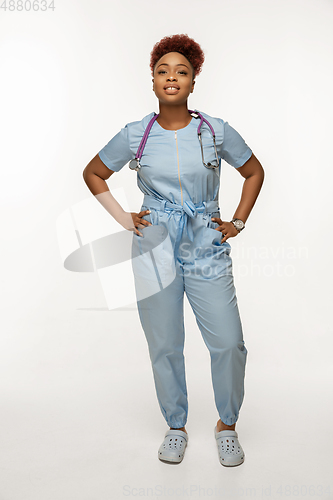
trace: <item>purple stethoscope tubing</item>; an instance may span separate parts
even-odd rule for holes
[[[198,127],[197,132],[201,147],[202,159],[203,163],[205,167],[215,169],[219,167],[219,160],[217,151],[216,146],[215,136],[215,132],[211,124],[204,118],[200,112],[196,111],[188,110],[191,115],[196,118],[201,117],[200,123]],[[200,129],[203,122],[204,122],[209,126],[212,133],[213,138],[216,157],[217,161],[217,165],[210,163],[207,164],[204,162],[204,158],[202,142]],[[150,121],[145,131],[136,154],[136,157],[129,162],[129,168],[137,171],[141,168],[140,161],[151,129],[156,119],[158,118],[159,114],[155,114],[155,115]]]

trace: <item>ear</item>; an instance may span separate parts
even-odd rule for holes
[[[192,92],[193,94],[195,83],[197,82],[193,81],[192,84],[191,94]]]

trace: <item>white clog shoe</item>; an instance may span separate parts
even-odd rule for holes
[[[165,434],[165,438],[158,450],[158,458],[162,461],[176,463],[180,463],[183,459],[188,440],[188,435],[186,432],[179,430],[168,430]]]
[[[232,430],[224,430],[217,433],[217,427],[215,426],[214,432],[217,444],[220,463],[225,466],[235,466],[239,465],[243,463],[245,459],[245,454],[238,440],[238,435],[236,431]]]

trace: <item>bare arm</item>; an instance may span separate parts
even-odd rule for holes
[[[249,216],[261,189],[264,179],[264,170],[257,158],[252,154],[249,160],[241,167],[237,168],[237,170],[245,179],[242,190],[241,199],[233,217],[241,220],[245,223]],[[231,222],[223,221],[219,218],[211,218],[219,224],[219,226],[216,230],[222,231],[223,237],[221,243],[225,242],[229,237],[233,237],[239,234],[239,232]]]
[[[149,222],[141,218],[146,215],[147,211],[143,211],[139,213],[135,213],[125,212],[121,206],[112,195],[107,185],[106,180],[115,172],[104,165],[98,154],[88,163],[83,172],[83,177],[86,184],[90,191],[117,222],[121,224],[126,230],[134,230],[137,234],[142,235],[135,227],[141,224],[146,225],[151,225]]]
[[[249,216],[261,189],[264,179],[264,169],[253,153],[250,158],[243,166],[236,169],[245,179],[242,190],[241,199],[233,217],[240,219],[245,223]]]
[[[115,172],[109,169],[101,160],[98,153],[88,164],[83,171],[83,177],[90,191],[95,195],[105,192],[109,190],[107,183],[104,181],[107,179]]]

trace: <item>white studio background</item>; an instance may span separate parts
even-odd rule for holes
[[[162,497],[235,498],[253,495],[272,498],[297,497],[333,498],[328,466],[332,442],[331,283],[331,192],[332,174],[333,2],[328,0],[180,0],[176,2],[153,1],[55,0],[55,8],[44,12],[19,10],[19,1],[0,9],[1,127],[1,235],[0,440],[0,499],[101,500],[137,496]],[[248,220],[246,230],[231,242],[235,281],[248,354],[244,401],[236,428],[247,457],[243,465],[230,470],[219,465],[213,430],[218,417],[214,403],[209,356],[186,298],[185,303],[186,342],[185,351],[189,400],[189,448],[181,465],[173,468],[158,461],[157,450],[167,429],[156,398],[148,351],[135,304],[109,311],[96,274],[65,271],[60,257],[55,222],[64,209],[92,196],[81,177],[83,169],[94,155],[126,124],[159,109],[152,87],[149,58],[153,45],[164,36],[184,32],[201,44],[207,58],[187,105],[224,119],[239,131],[263,165],[266,175],[262,191]],[[220,202],[222,219],[230,220],[240,199],[243,178],[229,165],[223,162]],[[110,189],[124,187],[132,211],[139,211],[143,195],[136,186],[136,174],[126,166],[107,181]]]

